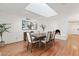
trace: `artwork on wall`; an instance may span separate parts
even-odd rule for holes
[[[22,30],[37,30],[37,23],[31,21],[23,20],[22,21]]]

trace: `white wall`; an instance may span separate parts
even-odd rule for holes
[[[79,36],[79,22],[77,21],[78,22],[73,21],[75,22],[69,22],[69,33],[74,34],[78,34]]]
[[[9,32],[5,32],[3,35],[3,40],[4,40],[6,44],[16,42],[24,40],[23,39],[23,32],[27,31],[28,30],[23,31],[22,28],[22,21],[23,17],[20,17],[16,15],[5,13],[1,12],[3,13],[0,12],[0,23],[7,23],[11,24],[11,29],[10,27]],[[32,19],[31,21],[39,23],[39,21],[37,20]],[[38,23],[38,25],[39,25],[39,24]],[[1,39],[1,38],[0,37],[0,39]]]
[[[11,24],[11,28],[9,30],[11,31],[9,33],[5,33],[3,34],[3,38],[6,43],[11,43],[23,40],[23,36],[22,25],[22,17],[17,16],[15,15],[4,13],[0,13],[0,23],[10,23]],[[47,25],[46,26],[45,32],[50,31],[54,31],[56,29],[60,29],[61,31],[61,35],[63,38],[63,40],[66,40],[67,36],[67,28],[68,24],[67,26],[68,20],[67,22],[67,17],[61,16],[63,15],[59,16],[58,14],[58,16],[44,19],[37,20],[39,19],[33,20],[34,19],[30,20],[38,23],[38,26],[41,24]],[[39,26],[37,31],[42,31],[42,30]]]
[[[7,45],[8,42],[9,43],[18,42],[16,41],[21,41],[23,37],[21,27],[21,18],[18,18],[17,16],[5,13],[0,13],[0,23],[8,23],[12,25],[10,25],[11,27],[9,30],[9,32],[5,32],[3,35],[3,39]]]
[[[45,19],[43,19],[40,21],[38,22],[45,24],[46,26],[46,32],[49,31],[55,31],[56,29],[60,29],[61,31],[61,37],[58,39],[66,40],[67,39],[68,31],[68,18],[64,16],[60,15],[57,16]]]
[[[69,22],[69,23],[68,26],[69,24],[68,28],[68,32],[72,34],[76,34],[79,35],[79,14],[72,14],[69,18],[68,16]]]

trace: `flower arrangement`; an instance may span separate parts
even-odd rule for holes
[[[30,29],[31,30],[34,25],[31,21],[30,24],[27,25],[28,29]]]
[[[46,27],[45,25],[41,24],[40,26],[42,29],[44,31]]]

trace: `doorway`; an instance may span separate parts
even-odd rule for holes
[[[69,33],[72,34],[78,34],[79,36],[79,21],[69,21]]]

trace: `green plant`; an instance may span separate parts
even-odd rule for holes
[[[43,30],[44,31],[46,26],[42,24],[40,26]]]
[[[3,33],[6,32],[10,32],[8,30],[10,27],[5,26],[8,24],[0,24],[0,32],[1,42],[3,42],[3,38],[1,37],[3,37]]]
[[[30,29],[31,30],[33,26],[34,26],[32,22],[29,22],[31,23],[27,25],[28,29]]]

